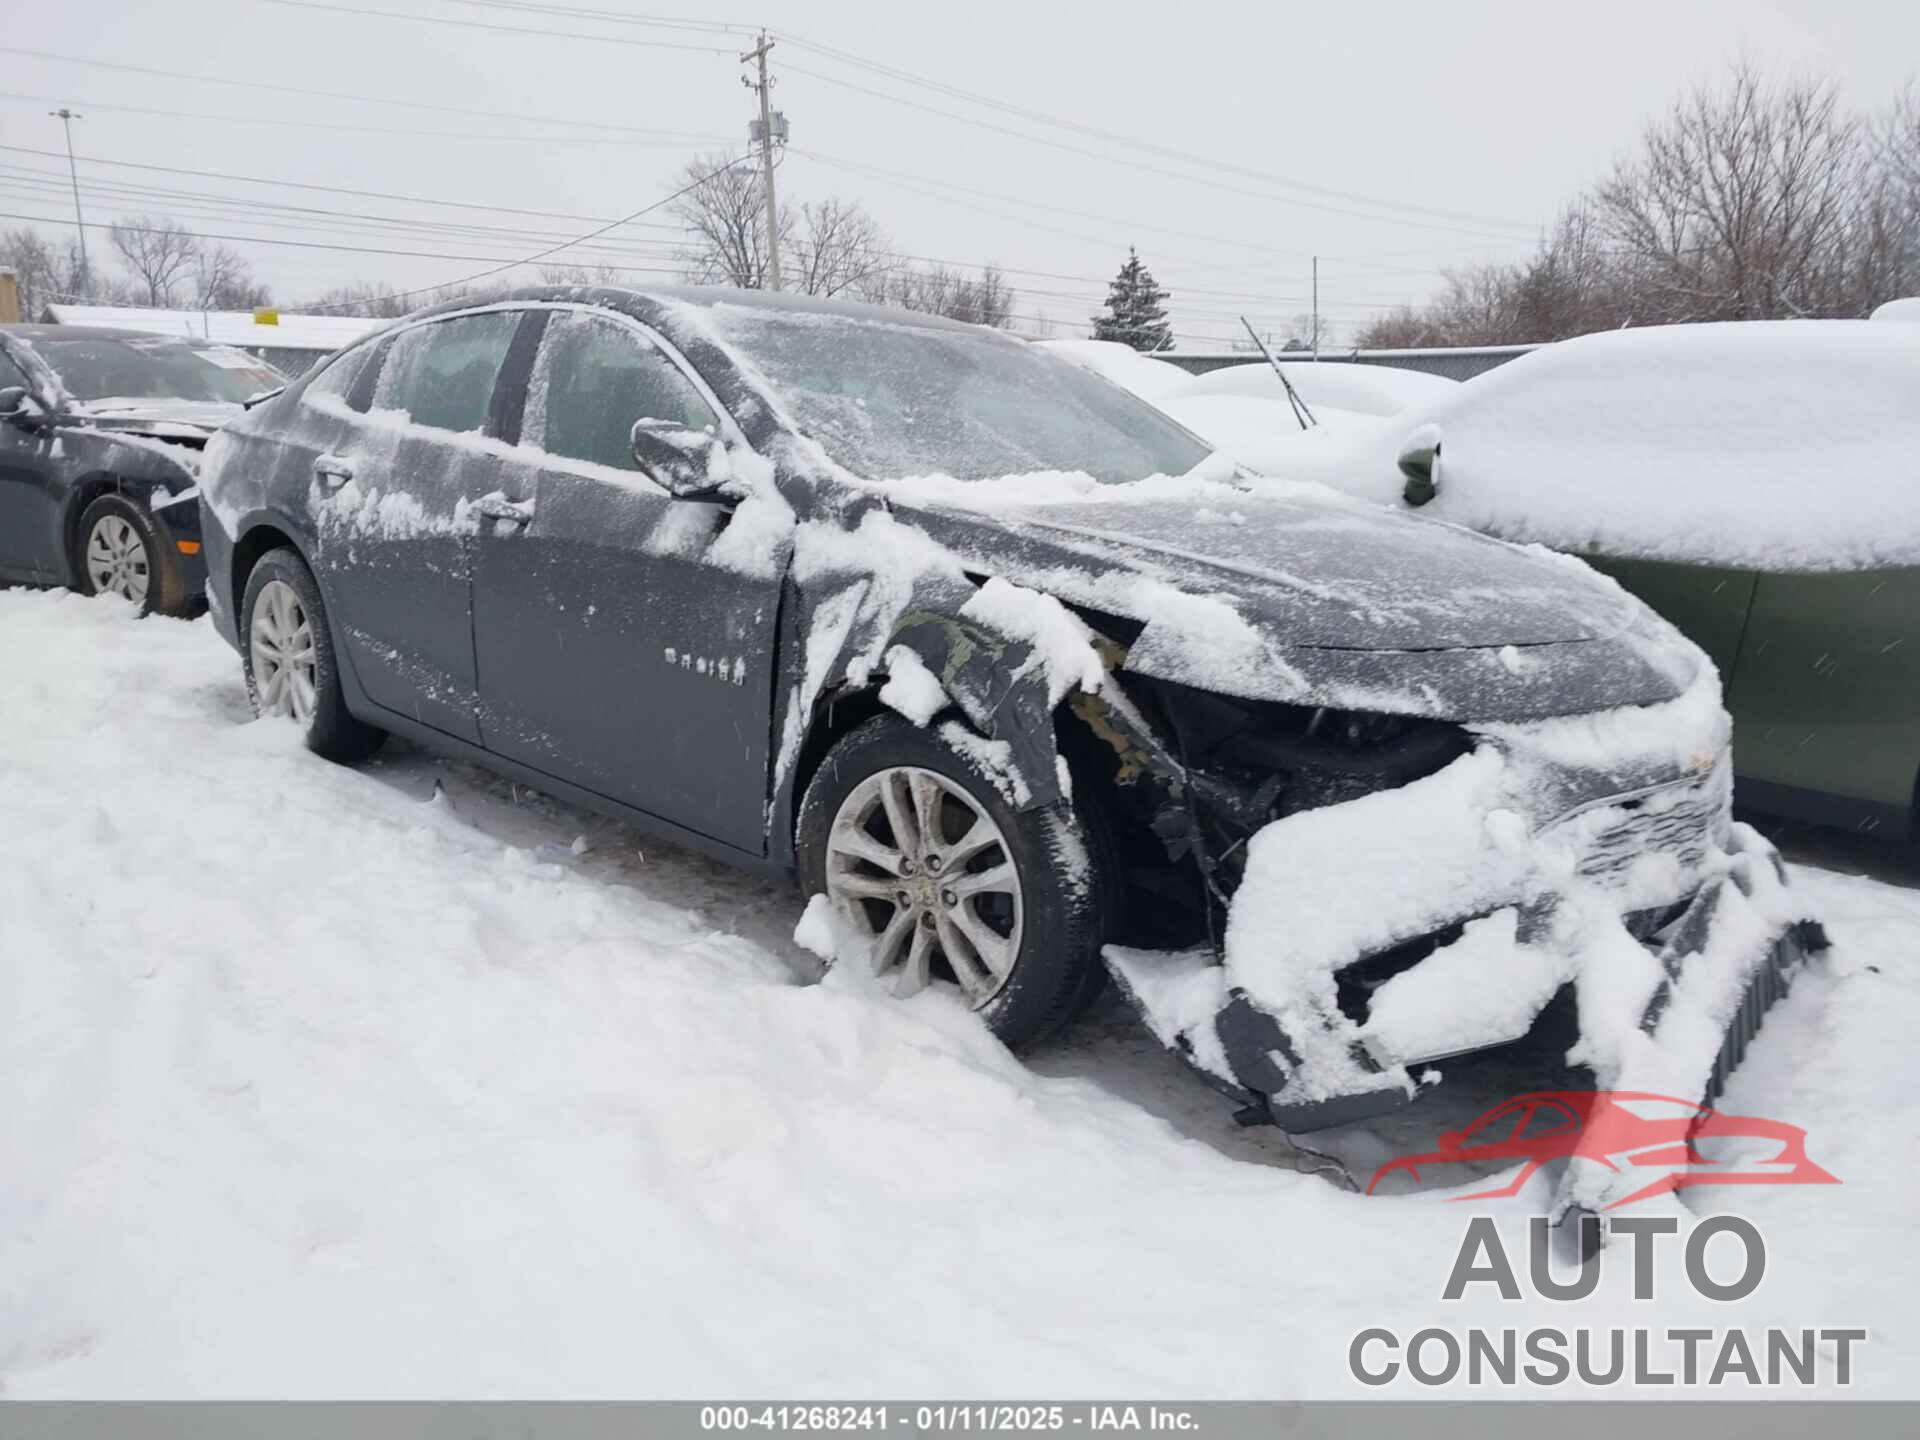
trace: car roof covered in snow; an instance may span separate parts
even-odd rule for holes
[[[1428,513],[1511,539],[1590,553],[1767,570],[1842,570],[1920,564],[1920,332],[1909,326],[1858,320],[1713,322],[1607,332],[1559,342],[1467,382],[1445,403],[1404,417],[1402,448],[1438,442],[1437,495]],[[1396,504],[1403,481],[1389,463],[1349,468],[1334,484]]]
[[[891,326],[967,333],[1004,340],[1011,345],[1025,343],[1002,331],[933,314],[842,299],[764,290],[714,286],[670,285],[635,287],[545,285],[505,289],[480,296],[465,296],[418,311],[411,318],[459,312],[490,304],[521,303],[570,303],[601,306],[644,319],[663,305],[687,304],[705,307],[732,305],[761,310],[829,316],[887,324]]]

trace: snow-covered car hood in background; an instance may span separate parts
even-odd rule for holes
[[[113,398],[73,404],[71,414],[90,423],[97,429],[139,435],[196,446],[203,445],[210,436],[244,412],[244,407],[236,403],[162,398]]]
[[[910,519],[974,569],[1054,594],[1064,601],[1143,623],[1126,669],[1242,697],[1425,714],[1464,721],[1566,714],[1670,699],[1693,678],[1698,652],[1630,596],[1578,563],[1501,544],[1455,527],[1400,516],[1305,485],[1252,493],[1218,486],[1182,490],[1175,481],[1160,498],[1147,486],[1104,487],[1084,499],[966,506],[964,488],[914,500]]]

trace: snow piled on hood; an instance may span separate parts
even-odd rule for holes
[[[1681,325],[1591,335],[1546,347],[1465,383],[1451,401],[1417,417],[1442,443],[1432,513],[1508,538],[1577,551],[1772,570],[1847,569],[1920,563],[1920,332],[1899,324],[1821,320]],[[1379,501],[1398,504],[1403,479],[1386,456],[1330,482]]]

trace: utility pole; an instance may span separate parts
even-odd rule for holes
[[[1317,362],[1320,345],[1320,331],[1318,271],[1318,258],[1316,254],[1312,260],[1312,303],[1313,307],[1312,322],[1312,359]]]
[[[774,116],[770,106],[770,82],[767,71],[767,56],[773,45],[762,29],[756,48],[740,56],[741,63],[756,62],[758,82],[742,76],[743,83],[757,92],[760,115],[757,130],[760,143],[765,197],[768,257],[768,285],[774,292],[783,289],[778,244],[778,216],[773,165]]]
[[[76,219],[76,229],[79,237],[80,273],[77,279],[83,290],[90,288],[90,266],[86,251],[85,228],[83,219],[71,138],[71,121],[85,117],[65,107],[49,112],[51,116],[63,119]]]

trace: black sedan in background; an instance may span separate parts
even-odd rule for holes
[[[63,585],[87,594],[114,593],[144,610],[188,614],[199,605],[205,576],[198,511],[192,495],[199,457],[209,435],[241,411],[243,401],[285,383],[285,376],[241,350],[192,339],[94,327],[16,325],[0,327],[0,582]]]

